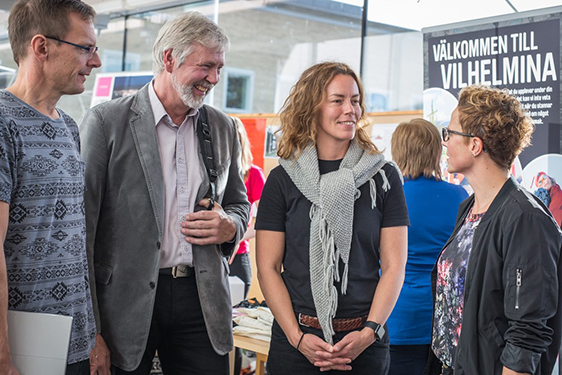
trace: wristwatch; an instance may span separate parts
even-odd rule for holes
[[[367,327],[373,330],[375,335],[375,339],[378,340],[382,340],[386,332],[384,328],[381,324],[371,321],[367,321],[364,323],[364,327]]]

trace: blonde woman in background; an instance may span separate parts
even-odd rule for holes
[[[230,275],[239,277],[245,283],[244,296],[246,300],[251,283],[252,275],[251,262],[249,254],[250,248],[249,240],[255,237],[255,215],[265,182],[265,177],[262,169],[256,165],[252,164],[253,158],[251,151],[251,147],[245,127],[241,120],[236,117],[232,117],[237,126],[238,135],[241,146],[241,168],[249,202],[252,206],[248,228],[236,251],[232,255],[229,260],[230,268]]]
[[[432,300],[430,274],[441,249],[453,231],[459,204],[469,196],[463,187],[446,182],[442,180],[440,165],[442,153],[441,137],[435,125],[423,119],[419,118],[400,124],[393,133],[391,141],[392,158],[400,168],[404,177],[404,190],[411,225],[408,229],[408,258],[404,284],[395,307],[388,321],[391,360],[390,375],[421,375],[427,360],[431,340]]]

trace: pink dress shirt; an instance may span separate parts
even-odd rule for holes
[[[173,123],[155,92],[152,81],[149,87],[149,97],[154,117],[164,182],[164,213],[163,234],[160,258],[160,269],[180,265],[193,266],[192,245],[186,242],[181,232],[181,222],[186,214],[193,212],[198,190],[203,180],[201,164],[199,158],[199,147],[196,132],[196,127],[198,116],[198,110],[190,109],[184,120],[179,126]]]

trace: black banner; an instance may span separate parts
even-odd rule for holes
[[[519,99],[534,121],[536,128],[533,138],[533,146],[526,150],[520,157],[523,167],[530,161],[538,156],[553,151],[548,149],[553,143],[549,141],[549,123],[559,127],[560,121],[560,18],[552,18],[544,21],[530,22],[522,20],[515,26],[500,27],[496,22],[496,28],[458,33],[454,31],[439,32],[443,36],[425,35],[426,45],[426,88],[438,87],[448,91],[457,97],[459,89],[474,84],[483,84],[507,89]]]

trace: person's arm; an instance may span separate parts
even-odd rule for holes
[[[560,230],[551,218],[537,208],[533,213],[515,213],[512,221],[502,222],[501,233],[497,233],[497,238],[501,239],[499,251],[501,251],[504,260],[502,274],[504,293],[504,314],[507,319],[508,327],[504,334],[505,345],[500,358],[505,374],[513,373],[535,373],[542,355],[548,348],[552,340],[553,331],[546,322],[557,313],[560,279],[560,271],[558,267],[562,240]]]
[[[0,374],[19,374],[13,365],[9,348],[7,316],[8,306],[8,294],[7,267],[4,246],[7,234],[9,219],[9,203],[14,183],[14,179],[17,174],[15,167],[15,161],[19,152],[16,145],[20,143],[12,137],[15,133],[4,117],[0,116],[0,223]]]
[[[381,272],[381,276],[375,292],[372,305],[369,314],[368,319],[381,324],[385,324],[392,311],[400,293],[404,280],[407,257],[407,226],[400,226],[396,227],[381,228],[380,252]],[[372,333],[372,330],[368,329],[368,332]]]
[[[528,373],[517,372],[503,366],[502,375],[530,375],[532,374]]]
[[[86,112],[80,122],[81,140],[81,157],[85,165],[86,190],[84,196],[86,219],[86,249],[88,258],[89,274],[89,283],[92,296],[92,302],[97,330],[95,345],[90,354],[90,371],[92,375],[110,375],[110,352],[101,334],[102,330],[98,304],[95,271],[94,267],[95,257],[95,240],[97,233],[97,227],[106,188],[106,179],[108,160],[107,148],[102,128],[102,116],[94,109]]]
[[[261,168],[254,166],[250,169],[249,180],[249,187],[247,193],[250,203],[251,201],[250,223],[246,232],[244,236],[243,240],[248,240],[253,238],[256,236],[255,225],[255,218],[258,211],[260,201],[263,190],[264,189],[266,180],[263,172]]]
[[[15,375],[19,374],[13,365],[9,346],[8,335],[8,325],[7,321],[8,299],[7,270],[4,249],[4,244],[6,237],[9,215],[9,204],[3,201],[0,201],[0,374]]]
[[[303,335],[294,313],[291,300],[287,289],[281,276],[282,263],[285,244],[285,232],[257,230],[256,239],[256,255],[258,280],[266,301],[276,320],[282,329],[291,345],[296,348],[300,340],[299,351],[314,365],[319,359],[317,352],[332,352],[332,346],[313,334]],[[349,360],[345,358],[339,358],[330,363],[332,369],[349,370]]]
[[[250,223],[245,234],[241,241],[251,240],[249,239],[255,238],[256,234],[255,225],[255,214],[253,214],[253,212],[257,212],[257,210],[259,206],[259,200],[257,200],[252,203],[250,213]]]
[[[228,261],[228,264],[231,266],[237,254],[240,244],[238,244],[234,249],[234,250]]]
[[[250,220],[251,220],[246,232],[243,238],[242,237],[242,241],[249,240],[255,237],[256,236],[255,223],[255,217],[252,216]],[[257,209],[259,202],[259,200],[254,203],[256,207],[255,208]]]
[[[256,234],[255,227],[255,217],[250,214],[250,225],[249,225],[245,234],[241,241],[241,242],[255,238]],[[230,258],[229,259],[229,265],[231,265],[236,257],[239,246],[239,243],[235,248]],[[255,202],[257,210],[257,208],[259,201]],[[252,212],[253,208],[251,208]]]
[[[255,219],[259,206],[259,204],[266,180],[262,170],[258,167],[252,166],[249,177],[249,187],[247,193],[249,201],[251,202],[250,217],[249,225],[245,234],[242,241],[251,239],[256,236],[255,225]]]
[[[375,292],[367,320],[372,321],[384,325],[391,313],[398,298],[404,280],[407,255],[407,226],[399,226],[396,227],[381,228],[380,249],[381,276]],[[353,360],[376,340],[374,332],[371,328],[364,328],[359,331],[354,331],[348,334],[340,341],[334,345],[334,353],[327,357],[328,361],[317,363],[321,368],[326,370],[331,368],[330,361],[336,357],[344,357]]]

